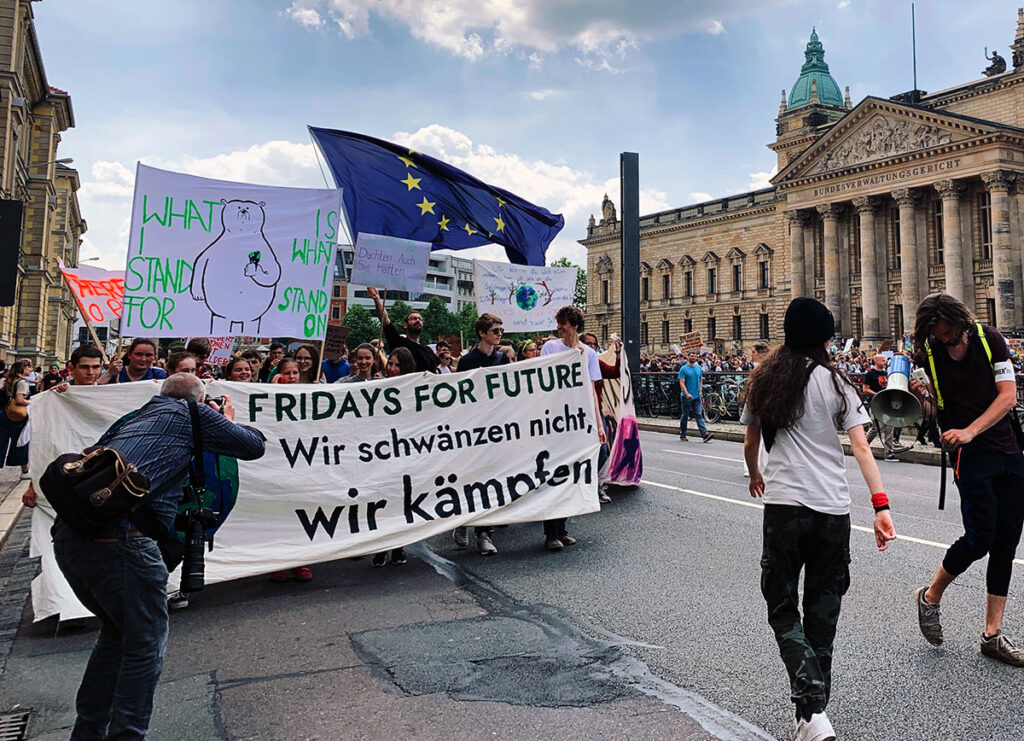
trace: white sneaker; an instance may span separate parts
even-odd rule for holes
[[[467,527],[456,527],[452,532],[452,538],[457,548],[462,549],[466,548],[468,545],[468,538]]]
[[[189,607],[189,601],[188,596],[185,592],[178,591],[168,596],[167,605],[169,609],[174,610],[183,609]]]
[[[801,719],[797,722],[796,729],[795,741],[835,741],[836,737],[832,725],[824,712],[821,713],[813,714],[809,720],[805,720]]]

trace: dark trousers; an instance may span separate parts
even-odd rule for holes
[[[0,466],[20,466],[28,464],[28,445],[18,447],[16,443],[28,421],[13,422],[9,419],[2,408],[0,408]]]
[[[761,590],[767,604],[768,620],[775,634],[791,683],[791,697],[799,717],[807,718],[826,709],[830,694],[833,644],[842,598],[849,586],[849,552],[850,515],[828,515],[800,506],[766,504],[764,511]],[[801,569],[804,573],[803,617],[799,608],[798,585]]]
[[[559,518],[544,521],[544,532],[546,537],[550,537],[559,538],[563,535],[567,534],[566,526],[568,518]]]
[[[982,447],[968,446],[959,450],[954,459],[954,477],[960,493],[962,516],[965,532],[948,550],[943,561],[944,569],[955,577],[961,574],[975,561],[989,554],[986,578],[988,594],[1004,597],[1008,594],[1014,556],[1020,539],[1024,522],[1024,455],[1007,453]]]
[[[81,536],[59,523],[55,528],[54,549],[57,563],[79,600],[101,620],[101,627],[76,698],[77,717],[71,736],[72,741],[82,741],[106,738],[119,741],[144,738],[148,729],[156,685],[161,672],[166,644],[168,623],[166,601],[167,571],[155,541],[146,537],[124,538],[103,544]]]

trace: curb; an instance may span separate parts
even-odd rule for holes
[[[24,507],[21,496],[28,490],[29,481],[18,481],[0,502],[0,548],[7,540]]]
[[[901,462],[914,463],[933,466],[941,466],[941,456],[938,450],[930,447],[926,449],[915,449],[896,455],[896,459]],[[746,428],[738,423],[728,423],[717,423],[713,426],[709,424],[708,428],[717,439],[736,442],[743,442]],[[638,418],[637,423],[640,430],[678,435],[678,422],[653,422],[648,419]],[[872,445],[872,452],[875,458],[880,460],[884,458],[884,451],[880,445]],[[852,455],[852,447],[844,435],[841,440],[845,455]]]

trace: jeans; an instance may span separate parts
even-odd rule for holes
[[[791,682],[791,697],[799,717],[807,719],[825,709],[830,696],[833,643],[842,599],[849,586],[849,551],[850,515],[829,515],[800,506],[765,504],[764,511],[761,589],[767,605],[768,619],[774,633]],[[804,573],[803,618],[799,609],[798,585],[801,569]]]
[[[692,414],[696,420],[697,426],[701,437],[705,437],[708,433],[703,416],[702,401],[699,395],[689,398],[684,394],[680,394],[681,407],[680,426],[680,437],[686,437],[689,417]]]
[[[1024,523],[1024,455],[1007,453],[978,446],[971,445],[960,448],[954,459],[954,477],[961,496],[961,511],[965,532],[948,550],[943,561],[943,568],[953,576],[959,576],[975,561],[988,554],[986,581],[988,594],[1005,597],[1008,593],[1014,559]]]
[[[101,620],[101,627],[76,697],[77,716],[71,736],[72,741],[108,738],[112,741],[145,738],[151,715],[155,688],[162,669],[168,630],[166,585],[168,574],[155,540],[144,537],[127,537],[108,542],[97,542],[78,534],[61,522],[54,527],[54,549],[57,563],[79,600]]]
[[[28,444],[17,448],[16,443],[28,421],[14,422],[10,421],[2,408],[0,408],[0,465],[15,466],[28,465]]]

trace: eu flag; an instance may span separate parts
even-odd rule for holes
[[[345,207],[354,239],[358,232],[376,234],[433,243],[433,249],[461,250],[493,243],[504,246],[510,263],[544,266],[546,249],[564,225],[564,219],[509,192],[487,184],[444,162],[402,146],[356,133],[309,127],[312,137],[327,161],[337,186],[342,188]]]

